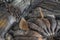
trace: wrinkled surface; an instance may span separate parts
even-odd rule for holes
[[[0,2],[0,39],[2,40],[6,39],[4,40],[60,40],[60,21],[56,20],[56,16],[55,18],[54,14],[57,15],[55,14],[59,13],[60,7],[59,5],[60,3],[56,0],[57,1],[53,0],[48,1],[50,0],[37,0],[39,1],[35,0],[13,0],[15,1],[9,0],[3,0],[1,1]],[[41,16],[42,16],[41,13],[45,15],[44,16],[42,19]],[[41,7],[42,10],[38,9]],[[51,16],[50,14],[51,12]]]

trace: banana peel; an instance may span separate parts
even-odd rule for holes
[[[23,30],[29,30],[27,21],[23,18],[22,18],[19,24],[19,28]]]
[[[2,28],[6,26],[7,24],[7,19],[1,19],[0,22],[0,28]]]

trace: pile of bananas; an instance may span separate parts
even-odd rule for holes
[[[45,0],[44,2],[43,0],[38,0],[38,1],[37,0],[2,0],[0,1],[0,40],[60,40],[60,20],[56,20],[59,19],[55,15],[45,15],[43,14],[42,8],[48,9],[47,10],[49,10],[49,11],[54,11],[55,10],[55,11],[58,12],[58,11],[56,11],[57,9],[55,10],[55,8],[53,7],[56,6],[59,2],[58,1],[57,2],[53,0],[53,1],[51,0],[51,1]],[[49,5],[47,4],[48,3],[50,4],[49,6],[46,6],[46,5]],[[56,3],[51,5],[51,2],[53,3]],[[52,5],[54,5],[54,6],[52,6]],[[51,9],[53,9],[51,10]],[[55,4],[56,4],[56,5]],[[52,7],[51,7],[52,6]],[[58,6],[59,7],[59,6]],[[47,7],[48,7],[48,8]],[[53,10],[54,9],[54,10]],[[60,17],[59,17],[60,18]]]

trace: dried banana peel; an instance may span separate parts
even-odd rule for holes
[[[37,1],[37,0],[32,0],[32,2],[30,3],[30,0],[16,0],[10,4],[4,4],[4,5],[1,4],[2,6],[0,6],[1,8],[4,9],[5,14],[0,13],[0,29],[3,28],[2,31],[0,34],[1,37],[4,38],[5,34],[7,33],[11,35],[13,40],[55,40],[55,38],[58,39],[58,33],[60,33],[59,31],[60,30],[60,27],[59,26],[57,26],[57,22],[54,16],[48,16],[45,19],[43,13],[41,9],[39,10],[40,11],[40,15],[38,19],[35,15],[35,18],[33,18],[31,17],[31,18],[29,17],[29,19],[27,17],[28,17],[28,15],[27,15],[27,17],[24,15],[28,13],[28,14],[31,13],[30,11],[33,11],[33,9],[35,9],[37,6],[43,7],[44,6],[46,8],[47,7],[49,9],[49,7],[54,9],[56,8],[50,7],[47,3],[44,2],[45,0],[43,1],[43,0],[39,0]],[[16,19],[18,20],[18,23],[16,23],[17,26],[15,26],[13,25],[16,22]],[[9,36],[7,36],[7,40],[11,40],[11,38]],[[20,20],[20,15],[22,17],[23,14],[23,18],[21,18],[21,20]],[[4,0],[7,3],[9,0],[6,0],[6,1]],[[55,6],[55,4],[54,5],[52,5],[49,3],[51,6]],[[17,30],[14,30],[14,29],[16,27]],[[33,16],[33,14],[29,16]],[[25,17],[27,18],[25,21]],[[47,6],[44,5],[46,4]],[[9,15],[6,14],[8,13]],[[41,3],[41,5],[39,5]],[[2,9],[1,11],[3,11]],[[22,12],[22,14],[20,14]],[[40,18],[40,16],[42,17]],[[20,4],[20,3],[22,3]],[[17,7],[19,7],[17,8]],[[4,15],[2,16],[2,15]],[[12,28],[10,29],[10,28]],[[48,1],[47,1],[48,2]],[[41,3],[42,2],[42,3]],[[43,3],[44,2],[44,3]],[[45,4],[44,3],[45,3]],[[59,4],[58,4],[59,5]],[[16,7],[16,8],[15,8]],[[5,12],[6,11],[6,12]],[[21,11],[21,12],[20,12]],[[7,13],[6,12],[7,12]],[[37,13],[37,12],[36,12]],[[16,19],[15,19],[16,18]],[[20,20],[20,21],[19,20]],[[12,25],[13,25],[13,26]],[[12,31],[11,31],[12,30]],[[10,31],[11,31],[11,32]]]
[[[5,15],[2,13],[0,13],[1,14],[0,17],[0,28],[4,28],[7,24],[8,21],[6,13]]]
[[[19,24],[19,28],[23,30],[29,30],[27,21],[23,18],[22,18]]]
[[[7,25],[6,22],[7,24],[7,20],[5,19],[6,20],[2,20],[4,19],[0,20],[0,28],[1,28]]]

